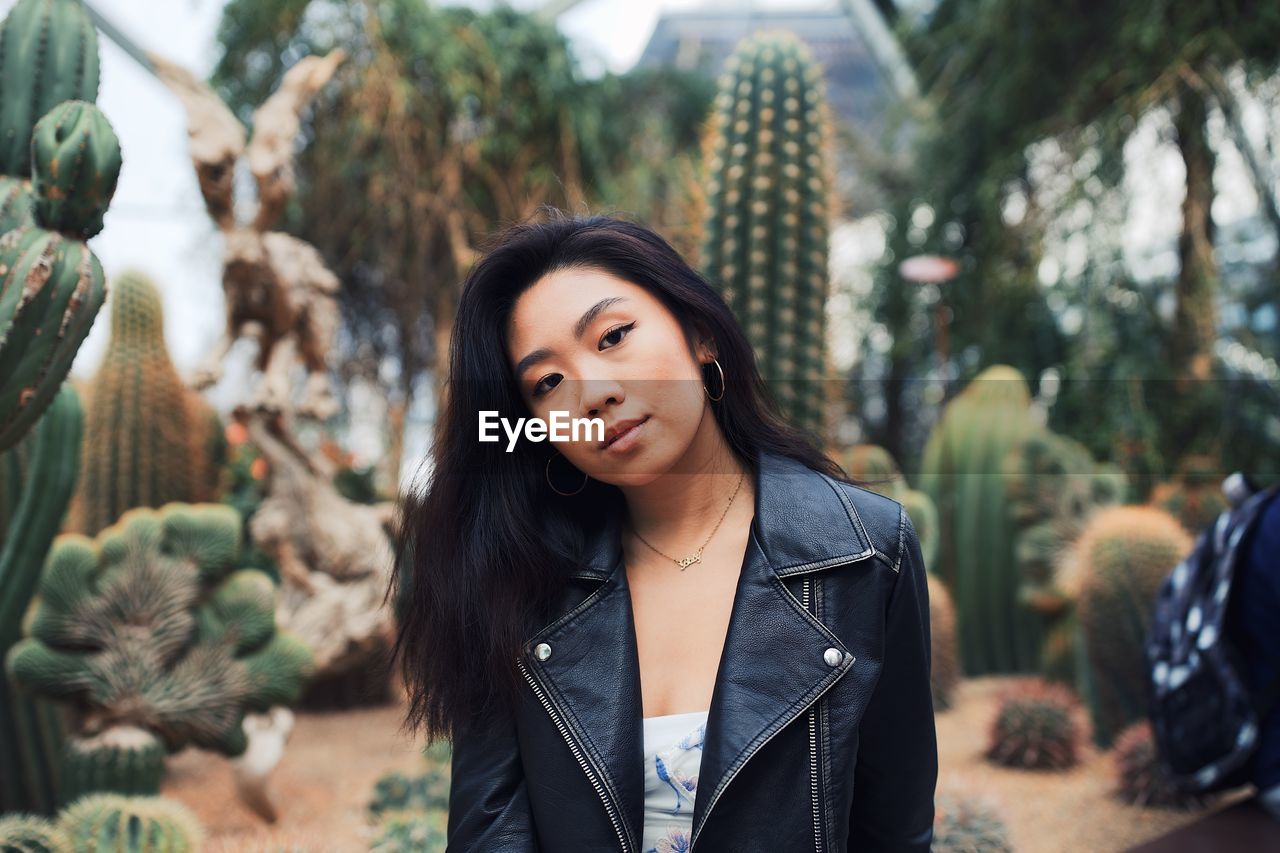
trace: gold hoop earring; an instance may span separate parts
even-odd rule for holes
[[[713,401],[718,401],[723,398],[726,388],[724,372],[717,359],[713,357],[713,362],[719,371],[721,380],[721,392],[719,396],[713,397],[707,389],[705,381],[703,384],[704,391],[709,399]]]
[[[558,453],[547,458],[546,472],[545,477],[551,489],[562,496],[572,496],[577,494],[585,488],[589,475],[584,473],[584,478],[583,482],[576,491],[570,492],[563,492],[555,487],[550,478],[550,465],[557,455],[563,456]]]

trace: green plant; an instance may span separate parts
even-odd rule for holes
[[[435,808],[447,810],[450,784],[450,775],[447,769],[429,767],[425,772],[411,776],[399,772],[386,774],[377,781],[372,799],[368,807],[370,814],[375,817],[391,811],[422,811]]]
[[[950,793],[938,794],[936,802],[933,839],[931,850],[935,853],[1011,853],[1012,849],[1005,823],[995,809],[981,799]]]
[[[0,451],[12,446],[50,405],[107,294],[103,269],[85,241],[102,230],[102,218],[115,189],[121,165],[119,143],[105,117],[91,102],[69,100],[52,108],[35,126],[31,141],[33,173],[34,225],[9,232],[0,237]]]
[[[16,447],[0,455],[0,613],[0,658],[20,637],[21,621],[37,585],[45,554],[59,529],[78,476],[83,416],[78,394],[70,384],[64,384],[46,413]],[[57,805],[58,759],[66,729],[57,708],[41,699],[15,695],[7,679],[0,678],[0,792],[0,811],[24,810],[52,814]]]
[[[379,834],[370,848],[373,853],[419,853],[423,851],[445,850],[446,845],[447,825],[448,817],[447,812],[435,809],[422,812],[403,812],[390,815],[381,825]]]
[[[1066,769],[1077,764],[1079,745],[1082,735],[1077,719],[1081,703],[1070,690],[1063,685],[1034,678],[1017,679],[1005,692],[1000,700],[996,716],[991,726],[986,757],[995,763],[1010,767],[1056,769]]]
[[[112,280],[111,333],[104,358],[94,378],[87,406],[83,471],[72,515],[72,529],[92,536],[133,507],[157,507],[169,502],[198,500],[204,490],[201,480],[208,470],[203,443],[207,428],[172,362],[165,343],[163,304],[156,285],[142,273],[127,271]]]
[[[946,582],[956,603],[962,667],[967,675],[1036,671],[1040,665],[1043,628],[1042,617],[1019,601],[1022,580],[1014,549],[1015,531],[1003,478],[1004,456],[1035,428],[1030,415],[1030,391],[1020,372],[1004,365],[984,369],[957,397],[950,401],[926,442],[919,486],[933,501],[938,514],[940,545],[935,569]]]
[[[740,320],[781,409],[794,424],[822,435],[825,395],[824,310],[828,289],[829,196],[832,182],[828,151],[831,130],[821,71],[802,42],[789,33],[760,33],[743,40],[726,63],[714,104],[707,170],[706,212],[699,260],[705,273]]]
[[[121,853],[183,853],[200,850],[205,838],[205,832],[193,813],[183,804],[171,799],[155,796],[126,796],[108,793],[86,795],[70,805],[59,817],[59,826],[71,842],[70,850]]]
[[[1144,720],[1132,724],[1119,733],[1115,740],[1112,750],[1115,779],[1114,795],[1129,805],[1184,810],[1203,808],[1212,798],[1184,792],[1174,785],[1158,759],[1149,721]]]
[[[76,713],[77,727],[67,746],[60,793],[65,803],[86,792],[157,793],[163,766],[163,754],[189,745],[237,756],[248,746],[242,722],[245,713],[295,702],[313,669],[312,652],[291,633],[275,628],[275,584],[259,570],[237,569],[242,527],[238,513],[223,504],[174,504],[159,509],[133,508],[92,540],[80,534],[63,534],[54,541],[41,578],[39,593],[24,623],[26,637],[11,649],[6,661],[9,678],[21,688],[68,704]]]
[[[1105,749],[1121,729],[1145,716],[1147,707],[1143,648],[1155,596],[1167,573],[1191,550],[1193,539],[1170,514],[1151,506],[1111,506],[1093,513],[1074,545],[1069,572],[1059,582],[1077,602],[1080,691],[1090,708],[1096,744]]]
[[[69,841],[56,824],[40,816],[20,814],[11,814],[0,818],[0,850],[4,853],[61,853],[72,849]]]

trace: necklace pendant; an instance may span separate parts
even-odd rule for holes
[[[700,562],[700,552],[686,557],[678,561],[680,567],[682,571],[690,565],[694,563]]]

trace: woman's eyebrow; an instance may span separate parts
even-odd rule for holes
[[[593,321],[603,312],[615,304],[628,301],[627,297],[619,296],[610,296],[599,301],[586,310],[574,325],[574,334],[576,339],[580,339]],[[553,355],[553,350],[544,347],[532,351],[519,360],[515,369],[516,376],[521,376],[531,366]]]

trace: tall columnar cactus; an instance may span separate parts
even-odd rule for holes
[[[70,842],[69,850],[108,851],[115,853],[186,853],[200,850],[205,840],[205,832],[195,816],[185,805],[175,800],[156,796],[124,796],[107,792],[86,796],[71,804],[59,818],[58,827]]]
[[[36,589],[45,556],[61,524],[76,483],[84,417],[77,392],[65,383],[51,406],[31,432],[17,446],[0,456],[0,490],[4,507],[0,535],[0,658],[20,637],[20,621]],[[44,700],[16,695],[5,678],[0,678],[0,812],[27,811],[51,815],[57,806],[59,761],[65,732],[58,708]]]
[[[32,204],[30,181],[32,175],[31,138],[35,123],[53,107],[67,100],[94,101],[98,93],[99,67],[96,32],[80,0],[20,0],[0,24],[0,234],[31,224]]]
[[[0,451],[12,446],[47,408],[63,381],[106,296],[105,278],[100,263],[84,242],[102,229],[104,213],[116,186],[121,164],[119,144],[106,118],[92,103],[68,100],[51,109],[36,125],[31,139],[35,226],[11,231],[0,237]]]
[[[822,435],[824,390],[820,381],[825,377],[824,308],[828,291],[828,254],[831,178],[829,153],[830,121],[822,73],[803,43],[788,33],[764,33],[745,39],[727,62],[715,101],[708,160],[707,201],[700,261],[707,278],[721,293],[744,327],[764,375],[784,412],[795,424]]]
[[[157,288],[145,275],[127,271],[112,281],[111,333],[104,359],[94,379],[87,410],[84,452],[84,469],[72,515],[71,528],[91,536],[134,507],[157,507],[172,501],[194,501],[206,496],[201,479],[207,475],[204,446],[206,425],[192,406],[191,398],[169,356],[164,339],[163,305]]]
[[[64,803],[93,790],[154,795],[158,790],[164,754],[189,745],[237,756],[247,748],[244,714],[295,702],[314,665],[310,649],[274,625],[276,587],[268,576],[256,570],[237,569],[241,542],[240,514],[224,504],[172,504],[157,510],[137,507],[92,539],[76,533],[57,537],[45,565],[38,594],[24,621],[25,637],[9,651],[6,663],[10,678],[20,688],[70,704],[77,711],[76,730],[68,742],[60,792]]]
[[[1077,599],[1080,691],[1090,706],[1096,744],[1107,749],[1120,729],[1146,716],[1145,668],[1143,648],[1155,597],[1165,576],[1190,550],[1194,541],[1173,516],[1157,508],[1144,506],[1114,506],[1099,510],[1090,518],[1074,546],[1073,575],[1060,581]]]
[[[970,675],[1037,671],[1040,665],[1043,628],[1040,615],[1019,602],[1021,579],[1015,555],[1015,530],[1002,474],[1005,455],[1035,427],[1030,414],[1030,392],[1023,375],[1009,366],[992,366],[983,371],[949,404],[926,442],[919,487],[932,498],[938,512],[940,545],[936,569],[947,583],[956,602],[963,671]]]

